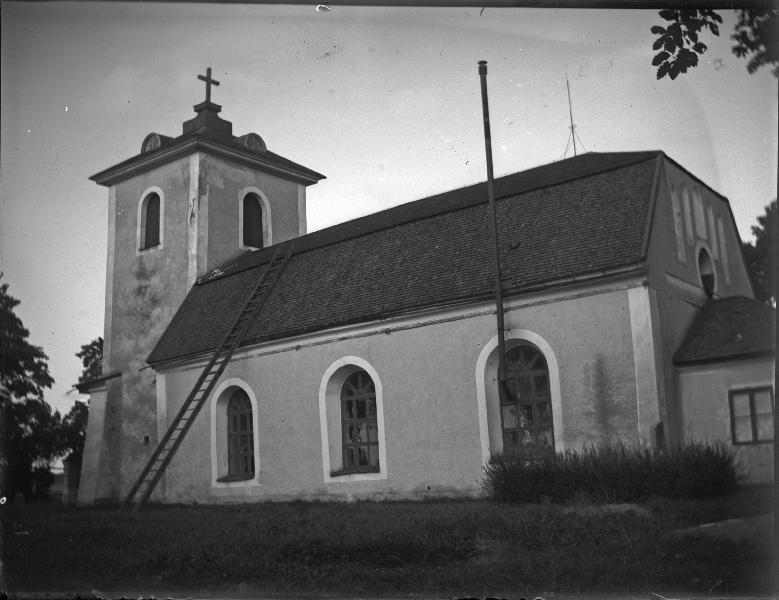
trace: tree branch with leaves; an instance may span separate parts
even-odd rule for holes
[[[104,341],[102,337],[98,337],[87,344],[81,346],[81,351],[75,355],[82,360],[83,370],[78,380],[78,383],[84,383],[98,378],[102,376],[102,365],[103,347]]]
[[[752,232],[755,238],[754,242],[747,242],[742,245],[743,256],[749,273],[756,299],[768,304],[775,305],[776,299],[776,260],[779,249],[777,245],[777,237],[779,233],[779,216],[777,212],[777,201],[773,200],[770,204],[765,207],[765,214],[757,218],[758,225],[752,225]]]
[[[658,37],[653,44],[653,50],[658,51],[651,62],[657,69],[657,79],[661,79],[667,75],[673,80],[680,74],[698,65],[699,57],[707,51],[708,46],[700,40],[701,34],[710,33],[719,37],[719,26],[724,21],[718,12],[708,9],[699,10],[687,9],[664,9],[659,12],[659,16],[669,23],[665,26],[656,25],[651,28],[651,32]],[[763,65],[774,65],[773,74],[779,78],[779,11],[767,9],[741,9],[736,11],[738,20],[731,38],[736,42],[731,51],[739,58],[749,58],[747,69],[750,75]]]

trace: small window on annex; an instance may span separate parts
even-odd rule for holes
[[[146,196],[143,200],[141,208],[140,237],[140,250],[151,248],[160,245],[160,227],[161,223],[160,216],[160,197],[155,191]]]
[[[715,278],[713,262],[709,254],[705,248],[700,248],[698,255],[698,268],[700,280],[703,288],[707,296],[712,297],[715,291]]]
[[[774,437],[773,420],[773,391],[770,386],[735,390],[729,392],[732,440],[734,444],[747,444],[767,442],[772,442]]]
[[[260,198],[255,193],[249,193],[243,199],[243,206],[242,213],[243,217],[242,228],[242,241],[244,247],[259,248],[263,248],[263,234],[262,207]]]
[[[228,473],[226,477],[220,479],[220,481],[235,481],[253,478],[255,472],[252,407],[248,396],[245,391],[239,388],[232,393],[227,406],[227,440],[228,462]]]
[[[343,461],[342,473],[379,472],[379,449],[376,396],[374,382],[365,370],[358,370],[346,379],[341,390],[341,414]]]

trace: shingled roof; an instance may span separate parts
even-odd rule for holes
[[[709,301],[695,320],[674,357],[674,362],[678,365],[688,365],[773,355],[775,347],[774,330],[775,324],[775,309],[756,300],[740,296]]]
[[[307,185],[313,184],[324,178],[324,175],[268,150],[262,138],[255,133],[235,137],[232,133],[232,123],[219,117],[221,106],[207,101],[195,106],[196,116],[183,123],[183,134],[173,137],[152,133],[146,136],[141,153],[104,170],[89,178],[97,183],[108,186],[118,183],[136,175],[198,151],[204,152],[267,172]],[[155,149],[145,148],[146,141],[155,136],[159,144]]]
[[[486,182],[409,203],[306,235],[284,244],[294,243],[295,253],[245,338],[243,345],[286,338],[329,328],[401,315],[416,310],[491,298],[494,293]],[[503,276],[508,296],[561,280],[637,265],[643,261],[655,177],[662,151],[623,153],[591,153],[496,179],[495,184]],[[194,357],[213,349],[232,323],[273,252],[273,248],[248,253],[204,276],[194,285],[147,361],[153,365]]]

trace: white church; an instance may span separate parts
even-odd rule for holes
[[[732,445],[747,481],[766,481],[772,477],[774,382],[773,309],[754,301],[729,201],[661,151],[589,153],[494,180],[501,263],[508,394],[498,395],[496,310],[486,182],[450,191],[311,233],[306,230],[306,188],[325,176],[272,152],[257,133],[237,134],[208,94],[177,138],[151,132],[142,142],[140,153],[90,178],[108,189],[108,235],[103,376],[79,387],[90,395],[88,428],[78,498],[80,504],[120,501],[129,492],[279,248],[290,257],[153,492],[152,501],[214,503],[299,499],[414,498],[480,495],[484,464],[496,453],[559,452],[607,439],[671,447],[690,439]]]

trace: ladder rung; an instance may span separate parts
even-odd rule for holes
[[[131,504],[137,496],[136,510],[145,503],[151,494],[157,481],[171,460],[194,419],[199,412],[233,352],[250,327],[250,322],[275,286],[284,268],[294,253],[292,247],[278,247],[265,267],[250,296],[221,344],[216,350],[176,417],[169,427],[163,442],[155,450],[126,499],[125,504]]]

